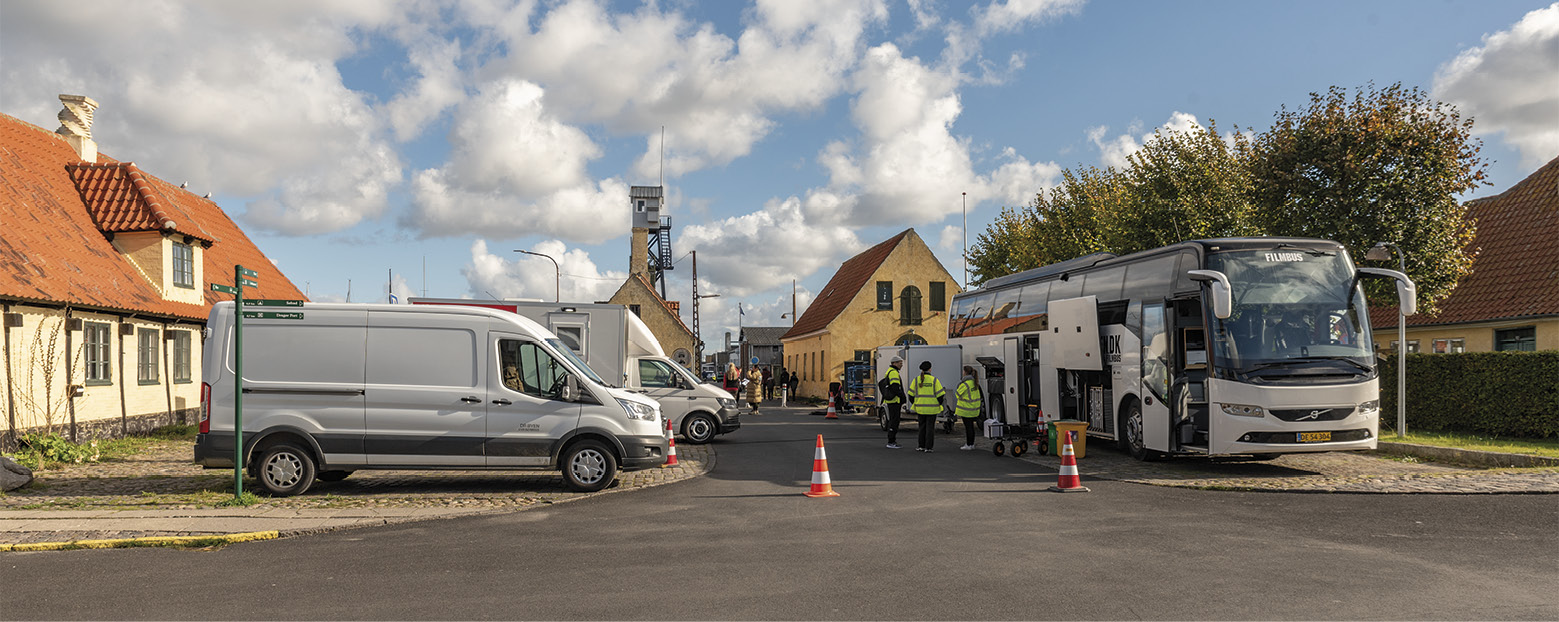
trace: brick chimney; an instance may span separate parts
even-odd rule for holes
[[[64,107],[57,116],[62,125],[55,132],[62,135],[78,154],[83,161],[90,163],[97,163],[97,146],[91,135],[91,128],[93,120],[93,114],[98,104],[88,96],[60,94],[59,98]]]

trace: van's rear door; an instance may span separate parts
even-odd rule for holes
[[[368,323],[365,419],[366,429],[364,444],[370,466],[483,466],[483,450],[486,428],[486,368],[480,346],[485,339],[483,319],[467,315],[371,310]]]
[[[486,464],[493,466],[549,466],[553,444],[577,427],[582,405],[577,402],[562,401],[560,391],[568,374],[563,365],[534,339],[518,333],[490,332],[489,345],[490,356],[486,454]]]

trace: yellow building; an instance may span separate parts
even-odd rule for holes
[[[825,397],[830,382],[840,382],[847,360],[871,361],[871,354],[877,347],[901,344],[945,344],[947,340],[948,310],[952,297],[961,291],[956,280],[943,266],[914,229],[908,229],[846,261],[782,339],[785,368],[800,375],[799,396]]]
[[[210,290],[211,283],[231,284],[236,264],[254,271],[259,287],[246,290],[246,297],[300,299],[304,297],[215,203],[145,172],[133,164],[98,154],[89,126],[96,103],[87,97],[66,95],[61,129],[52,132],[0,113],[0,324],[0,410],[0,447],[14,447],[20,433],[54,433],[75,440],[116,436],[175,423],[194,423],[198,417],[201,387],[202,329],[212,304],[232,297]]]
[[[1440,309],[1435,315],[1419,314],[1406,318],[1407,352],[1440,353],[1559,349],[1559,158],[1555,158],[1504,193],[1469,203],[1468,217],[1477,223],[1476,235],[1470,246],[1478,252],[1469,272],[1439,305]],[[1371,316],[1377,350],[1395,353],[1398,337],[1396,307],[1372,309]]]

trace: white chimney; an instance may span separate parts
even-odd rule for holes
[[[93,120],[93,114],[98,104],[88,96],[60,94],[59,98],[64,106],[57,116],[62,125],[55,132],[62,135],[75,150],[83,161],[97,163],[97,146],[91,135],[91,127]]]

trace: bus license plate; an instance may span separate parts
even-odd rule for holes
[[[1298,434],[1298,443],[1327,442],[1331,441],[1331,432],[1302,432]]]

